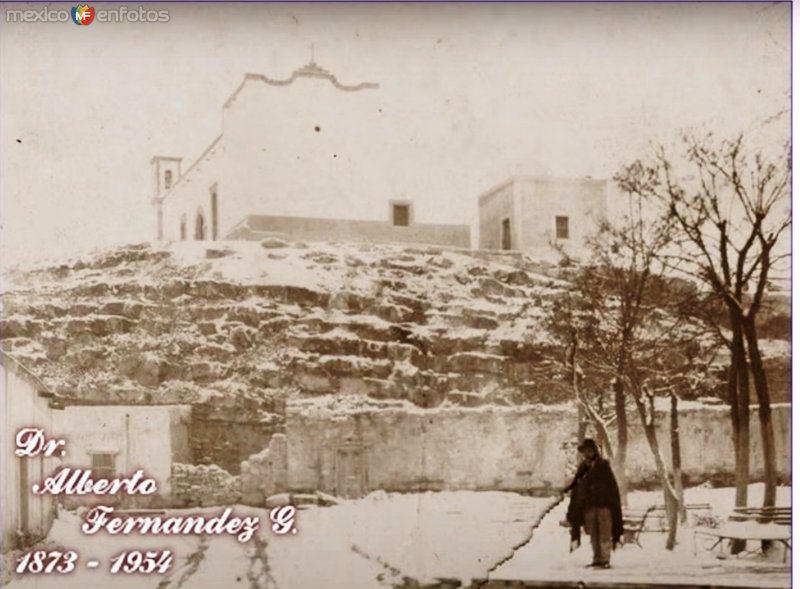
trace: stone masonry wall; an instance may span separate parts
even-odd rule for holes
[[[251,505],[263,505],[265,499],[271,495],[285,491],[288,478],[287,451],[287,442],[285,434],[275,434],[267,448],[257,454],[251,456],[241,464],[242,497],[243,503]]]
[[[276,423],[259,420],[257,414],[249,416],[246,411],[236,408],[226,411],[204,405],[194,405],[192,409],[192,415],[188,435],[188,442],[193,464],[215,464],[234,474],[238,474],[242,460],[263,448],[267,445],[276,429]]]
[[[400,491],[455,489],[497,489],[548,494],[563,485],[570,475],[575,443],[576,415],[569,407],[475,408],[454,408],[429,411],[404,408],[339,411],[299,404],[290,404],[287,416],[288,491],[316,490],[346,496],[359,496],[376,489]],[[733,472],[729,417],[726,407],[693,405],[681,411],[681,442],[684,474],[689,481],[724,480]],[[627,471],[632,485],[651,483],[656,479],[652,456],[633,414]],[[781,478],[787,481],[789,473],[789,406],[778,405],[772,410],[777,442],[778,467]],[[763,472],[757,418],[754,411],[752,415],[751,473],[755,479]],[[668,465],[670,460],[666,414],[659,415],[661,450]]]
[[[172,504],[183,507],[229,505],[240,502],[241,496],[241,483],[238,476],[233,476],[223,469],[215,465],[194,465],[175,463],[172,467],[172,473],[170,479],[172,491]]]
[[[533,411],[494,407],[490,410],[456,408],[431,411],[402,409],[386,409],[338,414],[320,408],[288,410],[286,426],[288,440],[289,490],[318,490],[339,495],[359,495],[378,489],[398,491],[461,489],[547,490],[562,483],[566,476],[566,453],[562,450],[574,438],[575,422],[568,408],[542,406]],[[339,452],[342,447],[361,449],[355,459]]]
[[[732,445],[732,434],[729,409],[724,405],[706,407],[691,403],[688,408],[681,409],[679,420],[682,465],[684,477],[692,485],[709,479],[729,483],[733,480],[734,460]],[[655,477],[652,454],[642,432],[639,417],[634,411],[631,417],[631,427],[627,466],[628,477],[633,483],[653,481]],[[788,483],[790,474],[790,425],[791,409],[789,404],[773,404],[772,411],[776,446],[777,464],[780,481]],[[763,459],[760,430],[756,406],[751,405],[750,422],[750,471],[752,480],[759,480],[763,475]],[[671,455],[669,443],[668,418],[667,414],[658,414],[659,425],[658,434],[659,444],[667,465],[671,464]]]

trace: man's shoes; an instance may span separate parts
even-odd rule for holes
[[[611,567],[610,563],[606,562],[593,562],[585,566],[585,568],[593,568],[610,569]]]

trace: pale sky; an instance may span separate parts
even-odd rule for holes
[[[309,61],[311,43],[316,45],[316,61],[345,83],[378,82],[387,99],[401,105],[409,124],[474,177],[473,193],[448,195],[442,205],[452,209],[455,221],[470,222],[478,194],[515,173],[611,177],[621,164],[637,157],[650,140],[667,141],[680,130],[702,127],[726,133],[750,129],[789,104],[789,5],[747,4],[378,5],[148,4],[147,9],[170,9],[170,23],[142,24],[5,23],[0,23],[0,199],[4,263],[107,245],[152,239],[150,157],[155,154],[184,156],[187,167],[221,131],[221,106],[249,71],[281,79]],[[436,162],[420,162],[420,175],[436,175]],[[70,9],[71,4],[51,4],[52,9]],[[1,10],[25,7],[3,4]]]

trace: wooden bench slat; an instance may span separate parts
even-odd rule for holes
[[[761,524],[767,524],[774,523],[782,526],[791,525],[792,516],[791,507],[781,506],[769,506],[767,507],[735,507],[728,519],[733,522],[755,522]]]
[[[711,504],[707,503],[697,503],[693,504],[685,504],[684,508],[688,510],[711,510],[712,508]],[[653,506],[653,510],[666,511],[665,505],[657,505]]]

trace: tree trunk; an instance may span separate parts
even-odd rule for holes
[[[611,444],[608,426],[596,409],[591,405],[583,392],[579,388],[575,391],[578,398],[579,402],[592,424],[594,425],[600,446],[603,450],[605,455],[610,461],[614,461],[614,453]]]
[[[578,342],[577,332],[573,329],[570,335],[570,346],[568,350],[567,362],[570,370],[570,382],[576,395],[578,415],[577,443],[580,444],[586,436],[588,417],[586,408],[581,393],[579,389],[580,385],[577,367],[577,356],[579,341]]]
[[[570,334],[570,343],[567,360],[570,371],[570,380],[577,400],[579,421],[578,430],[578,440],[579,444],[585,437],[588,422],[593,423],[600,439],[600,445],[605,451],[608,459],[613,459],[614,454],[610,442],[610,438],[607,425],[598,411],[593,408],[581,387],[577,365],[577,358],[579,343],[577,331],[573,329]]]
[[[750,397],[749,376],[743,331],[740,323],[732,316],[732,326],[733,332],[731,354],[731,367],[733,374],[731,410],[735,417],[735,422],[737,429],[735,436],[735,484],[736,488],[735,507],[746,507],[748,498],[748,487],[750,475]]]
[[[633,394],[636,406],[641,419],[646,438],[655,462],[656,469],[659,476],[664,494],[668,528],[666,550],[673,550],[677,542],[678,504],[678,497],[669,479],[668,473],[658,443],[655,422],[655,415],[652,398],[648,396],[648,404],[646,405],[643,393]]]
[[[729,369],[728,384],[729,401],[732,419],[735,463],[735,507],[748,507],[748,485],[750,481],[750,398],[749,375],[743,331],[740,321],[732,312],[730,316],[732,328],[731,353],[731,365]],[[747,542],[740,540],[734,540],[731,544],[731,554],[737,554],[744,550]]]
[[[682,479],[682,465],[680,445],[679,412],[678,414],[678,397],[674,392],[670,392],[670,434],[673,482],[678,501],[678,511],[681,523],[685,524],[687,520]]]
[[[622,379],[618,376],[613,383],[615,411],[617,424],[617,444],[615,466],[622,504],[627,505],[628,482],[626,472],[628,437],[628,425],[626,409],[624,385]]]
[[[764,507],[774,506],[776,501],[777,477],[777,463],[775,447],[775,439],[771,414],[770,396],[766,377],[759,348],[754,318],[748,315],[744,318],[743,327],[746,340],[751,372],[758,401],[758,414],[761,433],[764,462]]]
[[[664,488],[664,497],[668,528],[668,532],[666,546],[666,550],[674,550],[677,543],[677,532],[678,522],[679,502],[674,490],[667,484]]]
[[[588,417],[585,409],[582,402],[577,401],[578,417],[577,442],[579,445],[586,437],[587,423]]]

